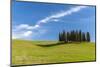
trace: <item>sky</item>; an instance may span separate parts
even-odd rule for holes
[[[16,1],[18,2],[13,1],[12,4],[12,37],[13,39],[17,39],[34,40],[58,40],[58,33],[61,32],[62,32],[62,30],[68,31],[75,30],[82,30],[82,32],[89,32],[91,37],[91,41],[94,41],[95,43],[95,7],[93,6],[80,5],[64,4],[45,3],[31,2],[22,2]]]

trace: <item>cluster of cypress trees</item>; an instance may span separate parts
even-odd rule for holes
[[[67,43],[68,42],[81,42],[85,41],[90,42],[90,33],[89,32],[83,33],[85,32],[81,32],[81,30],[77,31],[78,30],[73,30],[69,32],[65,32],[65,30],[63,30],[63,31],[59,33],[59,41]]]

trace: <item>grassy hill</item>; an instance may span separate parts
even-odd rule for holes
[[[87,61],[95,61],[95,43],[89,43],[85,42],[79,43],[74,43],[62,44],[58,44],[57,46],[57,41],[35,41],[19,40],[13,40],[12,43],[12,64],[15,65],[34,64],[38,64],[53,63],[58,63],[62,62],[60,63],[67,62],[72,62]],[[47,46],[47,45],[51,45],[52,46]],[[45,46],[40,46],[43,45]]]

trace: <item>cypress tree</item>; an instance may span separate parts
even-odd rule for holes
[[[79,43],[80,41],[81,43],[82,37],[82,33],[80,29],[78,36]]]
[[[71,31],[71,41],[74,41],[74,31]]]
[[[61,41],[61,33],[59,33],[59,41]]]
[[[78,31],[76,29],[75,36],[75,41],[78,41],[79,36],[78,35]]]
[[[82,36],[82,41],[86,41],[85,33],[83,31]]]
[[[65,35],[66,41],[67,42],[68,42],[67,35],[67,31]]]
[[[69,32],[67,32],[67,42],[71,41],[69,39]]]
[[[76,36],[74,29],[73,31],[73,41],[75,41],[75,34]]]
[[[69,41],[71,41],[71,32],[69,32]]]
[[[71,31],[70,34],[70,41],[74,41],[74,31]]]
[[[69,32],[69,38],[71,42],[72,40],[72,31]]]
[[[65,30],[63,30],[62,37],[64,42],[66,43],[66,34]]]
[[[63,33],[60,33],[60,38],[62,42],[63,40]]]
[[[89,43],[90,41],[90,35],[88,31],[86,35],[87,39],[86,39]]]

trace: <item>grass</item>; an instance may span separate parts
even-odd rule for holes
[[[95,61],[95,43],[81,42],[83,43],[75,43],[61,44],[57,45],[57,41],[34,41],[18,40],[13,40],[12,43],[12,65],[22,65],[26,64],[24,65],[31,64],[41,64],[56,63],[70,62],[74,62],[87,61]],[[51,45],[52,46],[47,46],[47,45]],[[42,45],[44,46],[41,46]],[[56,46],[53,46],[54,45]]]

